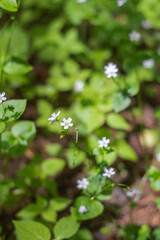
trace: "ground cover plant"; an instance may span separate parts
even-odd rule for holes
[[[142,240],[153,239],[160,240],[160,127],[160,99],[159,95],[160,89],[159,65],[160,51],[160,25],[159,21],[160,5],[159,0],[45,0],[22,0],[0,0],[0,154],[0,240],[59,240],[66,239],[73,240],[124,239],[128,240],[135,239]]]

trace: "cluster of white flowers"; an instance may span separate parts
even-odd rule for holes
[[[117,65],[112,63],[108,63],[108,65],[104,67],[105,71],[103,72],[106,74],[107,78],[113,78],[117,77],[117,74],[118,70]]]
[[[155,63],[154,59],[146,59],[148,60],[144,60],[143,63],[142,63],[144,68],[149,69],[153,68]]]
[[[7,99],[5,96],[6,93],[4,92],[3,91],[0,95],[0,104],[4,101],[8,100]]]
[[[75,83],[74,88],[75,93],[76,92],[80,92],[83,91],[84,86],[84,82],[80,80],[77,80]]]
[[[135,41],[135,42],[139,40],[141,36],[142,35],[138,32],[134,30],[135,31],[132,31],[129,35],[130,42],[131,41]]]
[[[128,1],[126,0],[117,0],[117,5],[120,7],[126,3]]]
[[[72,118],[69,117],[68,119],[64,118],[62,118],[62,122],[60,122],[60,124],[63,128],[64,127],[65,130],[68,129],[68,128],[73,126],[73,123],[71,123],[72,119]],[[51,118],[48,118],[49,122],[50,120],[49,124],[53,124],[56,120],[57,121],[59,120],[57,119],[60,114],[60,112],[59,110],[57,114],[55,113],[51,114]]]
[[[101,148],[106,147],[104,148],[108,147],[109,142],[110,144],[110,139],[106,139],[106,137],[102,137],[102,138],[103,139],[98,141],[99,148]]]

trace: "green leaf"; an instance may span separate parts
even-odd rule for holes
[[[47,227],[46,227],[42,224],[38,222],[30,221],[13,221],[14,225],[16,229],[17,237],[18,235],[18,240],[50,240],[51,236],[51,235]]]
[[[131,99],[125,94],[121,92],[117,93],[116,92],[113,96],[112,100],[115,112],[119,112],[124,110],[130,105],[131,101]]]
[[[78,197],[75,202],[75,206],[76,208],[74,213],[76,218],[79,220],[85,220],[92,219],[98,216],[102,213],[104,208],[102,204],[98,201],[96,200],[92,200],[89,198],[85,196],[80,196],[82,197]],[[80,213],[79,210],[79,208],[82,206],[86,207],[87,211],[88,212],[82,213]]]
[[[18,4],[16,0],[0,0],[0,7],[8,11],[14,12],[18,11],[19,4]]]
[[[4,122],[0,120],[0,134],[4,131],[5,127],[5,123]]]
[[[67,198],[58,197],[52,200],[51,201],[52,206],[53,205],[55,210],[57,211],[61,211],[65,209],[71,202],[71,200]]]
[[[122,158],[128,160],[136,162],[138,159],[137,155],[133,149],[128,143],[123,140],[119,140],[121,141],[116,142],[116,147],[118,155]]]
[[[18,137],[27,141],[28,142],[30,142],[34,137],[36,133],[36,130],[34,122],[30,121],[21,121],[17,123],[12,127],[11,131],[12,133],[15,137]]]
[[[108,125],[109,126],[116,129],[125,130],[129,130],[130,128],[130,126],[126,120],[119,114],[115,113],[112,113],[108,115],[106,119],[106,122]]]
[[[67,239],[73,236],[78,230],[80,225],[77,221],[75,217],[71,216],[67,217],[64,217],[57,222],[54,228],[54,232],[56,240],[57,239]]]
[[[13,120],[17,120],[22,115],[25,110],[26,106],[26,101],[25,99],[23,100],[10,100],[3,102],[4,103],[0,105],[0,119],[1,119],[6,122],[13,121]]]
[[[74,236],[69,240],[93,240],[93,237],[90,231],[89,230],[84,228],[85,229],[81,229],[74,235],[76,236]]]
[[[43,214],[41,214],[44,220],[47,221],[54,223],[55,223],[57,218],[57,214],[54,207],[54,204],[50,201],[49,207],[45,210],[41,213]]]
[[[42,171],[45,175],[46,176],[50,175],[54,175],[60,172],[64,167],[66,163],[65,162],[63,159],[55,158],[51,158],[46,160],[42,163],[41,167]]]
[[[5,73],[10,74],[17,75],[21,75],[29,73],[31,70],[32,72],[33,67],[20,59],[16,57],[13,57],[9,59],[4,66],[3,70],[4,70]]]
[[[22,218],[25,219],[34,217],[42,213],[44,209],[47,205],[47,201],[44,199],[40,197],[39,196],[36,203],[32,203],[26,206],[18,212],[17,216]]]

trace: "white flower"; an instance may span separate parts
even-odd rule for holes
[[[126,3],[128,1],[126,0],[117,0],[117,5],[120,7]]]
[[[63,118],[62,121],[64,121],[59,124],[65,128],[63,129],[67,129],[72,126],[73,126],[73,123],[71,123],[72,119],[73,118],[67,118],[69,119]]]
[[[111,176],[115,174],[114,168],[109,168],[111,169],[104,168],[104,172],[106,173],[103,173],[103,176],[110,178]]]
[[[140,191],[134,188],[129,190],[126,192],[127,197],[133,197],[138,194],[139,194]]]
[[[152,27],[150,21],[147,20],[143,20],[141,24],[141,26],[145,29],[151,29]]]
[[[156,154],[157,161],[160,162],[160,152]]]
[[[139,189],[133,188],[129,190],[126,192],[127,197],[134,199],[133,200],[133,202],[138,202],[140,199],[141,191]]]
[[[79,207],[79,213],[83,213],[87,212],[87,208],[86,207],[82,205],[82,206]]]
[[[78,3],[82,3],[88,1],[86,0],[77,0]]]
[[[89,183],[87,179],[88,178],[82,178],[82,180],[77,180],[77,188],[80,189],[87,189],[87,187]]]
[[[154,59],[146,59],[148,60],[144,60],[142,64],[143,64],[144,68],[149,69],[153,68],[155,62]]]
[[[8,100],[7,99],[5,96],[6,93],[4,92],[3,91],[0,95],[0,104],[4,101]]]
[[[108,147],[109,142],[110,144],[110,139],[106,139],[106,137],[102,137],[102,138],[103,139],[98,141],[99,148]]]
[[[57,114],[55,113],[51,114],[52,117],[47,119],[50,121],[49,124],[52,124],[57,118],[60,114],[60,112],[59,110]]]
[[[118,69],[116,64],[110,63],[108,65],[104,67],[105,71],[103,72],[107,75],[107,79],[108,78],[114,77],[113,78],[117,77],[117,75]]]
[[[130,41],[138,41],[140,39],[141,35],[139,32],[133,31],[129,34]]]
[[[83,91],[84,86],[84,82],[79,80],[78,80],[75,82],[74,91],[79,92]]]

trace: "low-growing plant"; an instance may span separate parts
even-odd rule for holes
[[[76,240],[111,239],[153,239],[158,240],[160,229],[156,220],[139,221],[134,215],[140,206],[143,193],[151,190],[148,185],[155,191],[160,191],[160,171],[159,124],[160,114],[158,92],[159,88],[158,61],[159,54],[158,43],[159,36],[158,11],[160,6],[158,2],[130,0],[65,0],[41,0],[37,1],[29,0],[0,0],[0,16],[1,20],[0,39],[0,167],[0,213],[2,220],[0,224],[0,235],[2,240],[61,240],[65,239]],[[153,202],[156,209],[160,209],[160,198],[155,196]],[[123,213],[127,216],[127,220],[123,219]],[[156,161],[151,161],[155,154]],[[150,9],[155,9],[154,14]]]

